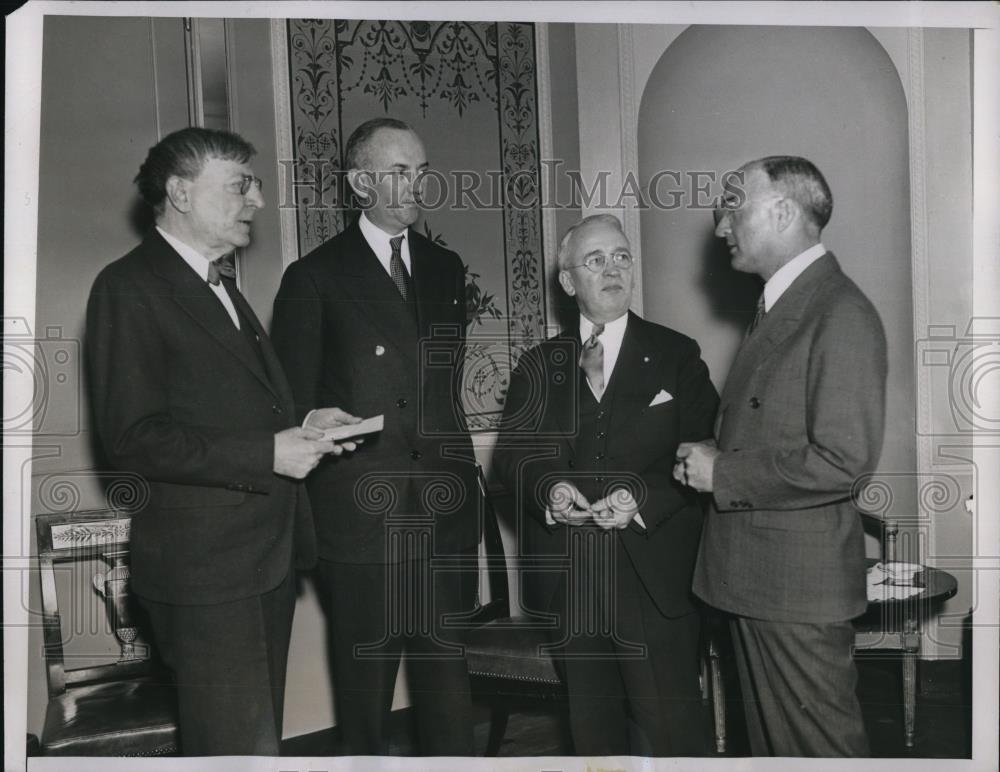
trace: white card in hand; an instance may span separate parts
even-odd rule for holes
[[[322,439],[340,442],[354,437],[378,432],[382,430],[384,425],[384,415],[381,414],[361,421],[360,423],[340,426],[325,430]]]

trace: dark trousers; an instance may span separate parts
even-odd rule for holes
[[[470,683],[459,630],[444,627],[445,615],[471,611],[474,605],[477,574],[474,568],[475,548],[464,555],[466,566],[463,570],[440,570],[445,564],[435,559],[408,559],[396,564],[349,564],[320,560],[319,573],[329,595],[331,643],[337,718],[347,755],[387,755],[389,751],[389,717],[400,658],[405,651],[409,691],[418,729],[421,755],[433,756],[473,756]]]
[[[176,605],[141,599],[149,615],[159,652],[174,674],[178,696],[180,743],[185,756],[236,755],[279,755],[287,658],[295,600],[294,576],[290,575],[276,588],[264,594],[225,603],[209,605]]]
[[[776,622],[737,617],[730,622],[744,702],[752,754],[756,756],[865,757],[871,754],[856,693],[857,671],[851,652],[855,631],[850,621],[819,624]]]
[[[619,539],[611,532],[580,529],[572,537],[593,543],[575,552],[570,573],[556,593],[561,625],[559,643],[553,653],[563,672],[567,687],[571,734],[576,755],[599,756],[626,755],[666,757],[706,755],[707,723],[698,680],[699,660],[700,614],[694,613],[675,618],[663,616],[641,583]]]

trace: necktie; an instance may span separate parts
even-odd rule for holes
[[[210,284],[219,285],[221,277],[236,278],[236,271],[230,255],[222,257],[210,262],[208,270],[207,280]]]
[[[603,369],[603,361],[604,349],[599,337],[604,332],[604,324],[598,324],[593,327],[592,334],[584,343],[580,358],[579,365],[584,372],[598,400],[600,399],[605,387]]]
[[[401,235],[390,239],[390,243],[392,250],[390,261],[390,273],[400,295],[404,300],[408,300],[408,282],[409,276],[401,257],[401,247],[404,237]]]
[[[762,292],[757,303],[755,315],[747,331],[747,337],[750,337],[758,326],[766,314],[764,296]]]

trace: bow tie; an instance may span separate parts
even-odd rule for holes
[[[221,277],[232,278],[236,278],[236,272],[234,264],[232,261],[232,255],[227,255],[210,262],[208,270],[207,279],[208,283],[215,285],[219,285]]]

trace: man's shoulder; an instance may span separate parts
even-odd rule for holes
[[[628,325],[636,334],[660,347],[664,347],[676,349],[692,349],[699,350],[697,342],[692,338],[674,329],[661,324],[644,319],[633,313],[630,313]]]
[[[457,263],[461,266],[461,260],[458,253],[433,238],[420,233],[415,226],[411,226],[408,230],[408,235],[411,241],[411,248],[416,248],[436,261],[447,263]]]
[[[152,262],[155,257],[156,244],[152,243],[153,237],[149,236],[123,256],[106,265],[99,273],[95,281],[95,286],[105,283],[126,282],[134,282],[143,283],[153,275],[152,268]]]
[[[820,284],[814,298],[815,308],[821,312],[832,313],[845,313],[858,314],[880,323],[880,318],[876,308],[870,299],[857,283],[840,268],[839,264],[835,261],[832,270]]]

